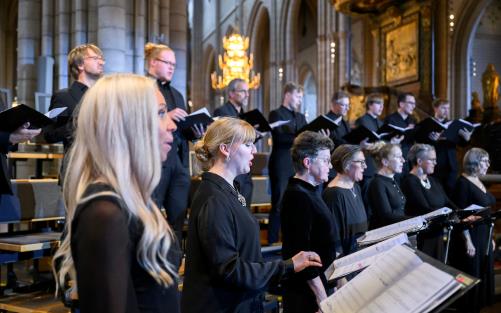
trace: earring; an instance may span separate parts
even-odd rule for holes
[[[227,162],[229,162],[231,159],[230,155],[228,154],[225,160]]]

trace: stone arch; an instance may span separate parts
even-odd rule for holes
[[[493,0],[479,0],[477,1],[470,1],[466,2],[457,19],[457,27],[454,32],[451,47],[453,51],[451,61],[452,76],[451,91],[451,101],[454,105],[452,114],[459,116],[466,116],[471,96],[469,93],[471,81],[470,80],[470,74],[469,61],[471,53],[471,45],[476,29],[485,9]]]
[[[250,38],[250,53],[252,53],[254,57],[254,71],[260,73],[261,78],[260,88],[251,93],[251,106],[260,109],[266,116],[270,110],[270,87],[271,83],[270,78],[270,18],[267,8],[262,5],[261,1],[255,3],[254,7],[252,9],[248,27],[248,35]]]

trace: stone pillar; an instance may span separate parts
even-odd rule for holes
[[[125,2],[125,62],[125,66],[124,71],[129,72],[134,72],[135,68],[134,63],[134,42],[135,44],[134,35],[134,15],[135,7],[134,1],[129,0]]]
[[[438,1],[434,3],[435,5],[435,21],[434,30],[435,34],[434,38],[435,56],[435,64],[434,68],[435,82],[435,88],[434,92],[435,96],[443,99],[447,98],[448,90],[448,37],[449,39],[448,32],[449,27],[448,22],[448,1]]]
[[[97,15],[97,0],[87,0],[88,2],[87,26],[87,37],[88,43],[98,44],[96,43],[98,42],[97,35],[98,18]]]
[[[69,77],[67,59],[67,55],[69,51],[69,28],[70,24],[69,7],[69,3],[65,0],[56,0],[55,7],[55,38],[54,50],[55,60],[55,74],[54,89],[59,89],[68,87]]]
[[[193,20],[191,42],[191,82],[190,95],[193,105],[193,110],[199,109],[210,102],[204,99],[209,99],[209,93],[204,96],[207,84],[211,84],[207,81],[206,70],[209,66],[210,60],[206,58],[202,43],[203,31],[203,2],[199,1],[193,1]]]
[[[83,44],[87,42],[86,27],[87,14],[85,0],[72,0],[71,23],[71,48]]]
[[[17,79],[17,92],[18,102],[34,107],[34,93],[36,89],[36,66],[35,61],[40,51],[40,30],[41,22],[40,18],[41,14],[40,0],[19,0],[18,27],[18,36]]]
[[[178,89],[186,100],[187,67],[187,19],[186,0],[176,0],[171,3],[170,8],[170,28],[169,39],[170,37],[169,46],[174,50],[176,57],[176,70],[173,79],[173,86]]]
[[[160,0],[159,11],[159,35],[164,37],[162,37],[164,43],[169,43],[170,41],[170,0]]]
[[[337,36],[336,53],[337,71],[335,88],[338,89],[349,81],[350,55],[350,41],[349,43],[350,37],[348,23],[349,25],[349,17],[339,12],[336,13],[337,21]]]
[[[279,38],[281,38],[280,33],[280,20],[279,16],[280,8],[275,0],[271,2],[270,17],[270,62],[269,66],[270,76],[270,111],[276,109],[281,105],[282,83],[279,79],[278,73],[280,66],[280,42]]]
[[[147,19],[148,23],[148,41],[156,42],[159,35],[159,0],[150,0],[146,3],[148,3],[148,15]]]
[[[42,21],[41,46],[41,56],[53,56],[53,44],[54,34],[53,30],[54,22],[54,14],[53,16],[54,8],[54,1],[42,1]]]
[[[146,41],[145,36],[146,36],[146,32],[145,28],[146,24],[146,0],[135,0],[134,21],[134,29],[135,27],[134,36],[134,72],[141,75],[145,73],[144,63],[145,65],[144,56],[144,45]]]
[[[98,45],[101,49],[106,59],[105,72],[111,73],[116,72],[123,72],[125,69],[125,49],[126,45],[125,22],[125,5],[122,1],[104,0],[99,0],[97,9],[98,15]]]

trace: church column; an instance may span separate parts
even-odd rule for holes
[[[336,36],[336,58],[337,66],[336,81],[335,88],[338,89],[348,82],[349,82],[350,54],[350,44],[349,21],[349,17],[337,11],[336,16],[337,23]]]
[[[41,13],[40,0],[19,0],[18,23],[18,29],[17,84],[17,92],[18,102],[34,107],[34,94],[36,87],[36,65],[35,60],[40,51],[40,29],[41,23],[40,19]]]
[[[169,43],[170,41],[170,1],[172,0],[161,0],[159,8],[159,32],[160,36],[164,36],[162,38],[164,43]]]
[[[146,32],[145,28],[146,24],[146,4],[145,0],[135,0],[134,17],[134,29],[135,27],[134,36],[134,72],[141,75],[144,74],[144,48]]]
[[[68,31],[70,23],[69,8],[69,3],[65,0],[56,0],[55,7],[55,37],[54,35],[55,43],[54,47],[55,57],[55,84],[54,89],[59,89],[68,87],[69,75],[67,61],[67,55],[69,51],[69,33]]]
[[[97,43],[97,29],[98,23],[97,18],[98,20],[97,13],[97,0],[87,0],[88,5],[87,24],[87,37],[88,43],[98,44]]]
[[[70,49],[76,46],[83,44],[87,42],[86,25],[87,16],[86,5],[85,0],[72,0],[71,21],[71,45]]]
[[[204,99],[204,94],[206,89],[206,85],[211,83],[207,81],[206,70],[211,60],[205,59],[204,50],[202,42],[203,32],[203,2],[199,1],[193,1],[192,35],[191,40],[191,80],[190,97],[194,106],[193,111],[209,104],[209,102],[204,100],[210,98],[208,93]]]
[[[97,9],[98,15],[98,45],[101,49],[106,59],[105,72],[123,72],[125,69],[125,16],[125,5],[122,1],[104,0],[99,0]]]
[[[53,35],[54,17],[53,13],[54,11],[54,1],[42,1],[42,22],[41,45],[41,56],[52,56],[53,52],[53,39],[54,33]]]
[[[335,57],[338,50],[338,44],[334,33],[336,17],[336,12],[331,4],[322,0],[318,0],[317,43],[318,62],[317,67],[317,113],[326,113],[330,108],[330,99],[334,89],[334,75],[337,62]]]
[[[434,30],[435,34],[434,38],[435,56],[435,64],[434,68],[435,82],[435,88],[434,92],[435,96],[446,100],[448,93],[448,46],[448,28],[449,30],[448,21],[448,1],[437,1],[435,4],[435,21]]]
[[[187,66],[187,23],[186,0],[174,0],[170,6],[170,13],[169,46],[174,50],[176,57],[176,70],[173,79],[173,86],[178,89],[186,100]]]
[[[160,6],[159,0],[150,0],[147,2],[148,8],[148,13],[147,17],[148,25],[148,41],[153,42],[157,42],[157,41],[159,34],[159,4]]]

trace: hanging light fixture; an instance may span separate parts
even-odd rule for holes
[[[259,87],[260,83],[260,73],[255,74],[252,70],[253,64],[253,55],[247,56],[247,50],[249,46],[249,37],[243,37],[238,34],[233,34],[228,38],[223,36],[223,47],[225,51],[223,56],[219,55],[219,66],[222,72],[222,76],[214,72],[211,75],[211,83],[213,89],[224,89],[233,79],[238,78],[245,80],[247,82],[250,89],[255,89]]]

